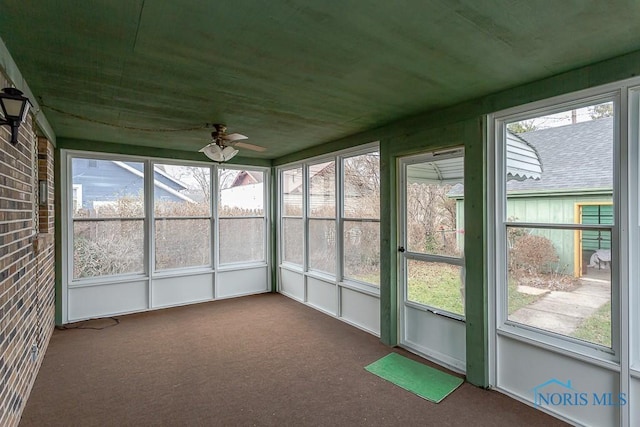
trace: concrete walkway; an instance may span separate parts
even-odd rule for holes
[[[590,317],[602,306],[611,300],[611,288],[610,281],[581,278],[582,285],[570,292],[562,291],[548,291],[544,296],[534,303],[516,311],[509,316],[509,320],[566,335],[571,335],[584,320]],[[533,291],[524,287],[518,287],[519,291],[532,294],[541,290]]]

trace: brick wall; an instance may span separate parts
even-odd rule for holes
[[[36,137],[31,117],[20,127],[18,144],[11,145],[9,128],[5,126],[0,127],[0,426],[17,425],[39,368],[54,327],[54,309],[53,172],[53,148],[50,142]],[[38,207],[38,179],[47,180],[49,187],[49,205]],[[0,88],[8,86],[6,79],[0,74]],[[33,346],[37,346],[37,353],[32,353]]]

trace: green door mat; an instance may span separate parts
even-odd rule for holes
[[[392,353],[365,367],[366,370],[419,396],[425,399],[438,403],[463,383],[463,379],[446,373],[402,356],[396,353]]]

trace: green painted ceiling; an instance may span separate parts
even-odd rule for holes
[[[389,123],[398,119],[450,105],[639,49],[640,1],[501,0],[325,1],[71,0],[49,1],[23,0],[0,0],[0,35],[42,107],[58,138],[65,137],[196,151],[209,141],[209,129],[164,133],[162,129],[187,129],[214,122],[227,123],[230,132],[240,132],[250,136],[249,142],[269,148],[262,154],[243,150],[241,155],[274,158]]]

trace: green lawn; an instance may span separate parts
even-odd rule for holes
[[[591,317],[584,320],[580,326],[575,330],[572,336],[586,341],[602,345],[606,347],[611,347],[611,304],[610,302],[599,308]]]
[[[460,282],[459,267],[445,264],[427,263],[416,261],[409,261],[408,300],[461,315],[465,315],[460,290]]]
[[[464,309],[460,289],[459,267],[449,265],[411,261],[409,267],[408,299],[412,301],[458,314],[464,315]],[[517,291],[517,282],[510,278],[509,285],[509,314],[514,312],[539,300],[545,294],[537,295],[531,295]]]

